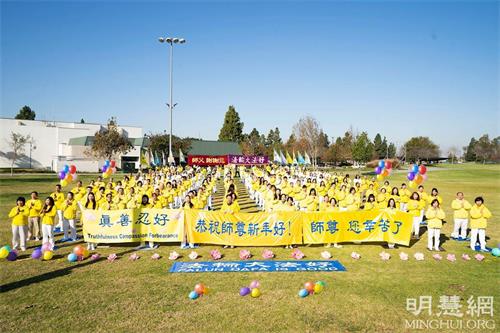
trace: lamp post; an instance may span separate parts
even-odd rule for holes
[[[183,38],[171,37],[160,37],[158,39],[160,43],[166,43],[170,44],[170,68],[169,72],[170,82],[170,101],[167,105],[169,109],[170,113],[170,127],[169,146],[169,150],[168,163],[170,164],[174,163],[174,160],[172,152],[172,129],[173,109],[178,103],[173,104],[173,50],[174,44],[183,44],[187,41]]]

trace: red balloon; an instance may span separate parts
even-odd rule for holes
[[[195,292],[199,294],[200,295],[204,294],[205,290],[205,286],[203,284],[199,283],[200,284],[196,284],[194,288]]]
[[[306,282],[304,285],[305,289],[310,292],[313,291],[314,291],[314,283],[313,283],[309,281],[310,282]]]
[[[76,172],[76,167],[75,165],[71,165],[69,169],[70,173],[73,174]]]
[[[392,162],[388,160],[385,162],[385,168],[387,169],[391,169],[392,167]]]
[[[112,160],[110,163],[110,165],[112,168],[115,167],[116,163],[115,160]]]
[[[424,174],[426,173],[427,169],[425,165],[420,165],[419,168],[419,173],[423,175]]]

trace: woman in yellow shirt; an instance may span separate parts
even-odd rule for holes
[[[358,210],[359,206],[359,198],[357,194],[356,195],[356,191],[355,187],[351,187],[349,193],[346,197],[344,203],[347,209],[347,211],[354,211]]]
[[[407,210],[407,203],[409,202],[409,198],[411,194],[411,192],[407,189],[407,185],[404,183],[403,182],[399,191],[400,197],[401,197],[400,208],[401,211],[406,212]]]
[[[29,209],[28,224],[28,235],[27,239],[30,240],[33,236],[36,241],[39,241],[41,234],[40,218],[39,215],[43,205],[42,201],[38,197],[38,192],[34,190],[31,194],[31,198],[26,204]]]
[[[472,207],[468,201],[464,199],[464,195],[463,192],[458,192],[456,195],[456,199],[452,201],[451,207],[454,211],[454,229],[451,235],[451,239],[465,240],[467,236],[467,230],[468,224],[469,212]]]
[[[19,197],[16,201],[16,206],[12,208],[8,215],[12,220],[12,235],[13,233],[12,242],[12,248],[17,250],[20,245],[21,250],[24,251],[26,250],[26,238],[27,230],[28,218],[30,211],[29,207],[26,207],[25,203],[26,201],[24,197]]]
[[[422,221],[422,216],[421,212],[425,207],[425,201],[421,200],[419,195],[417,192],[413,192],[407,205],[409,213],[413,216],[412,231],[414,238],[419,239],[420,225]]]
[[[372,210],[377,208],[376,199],[375,201],[375,196],[372,192],[372,194],[369,194],[368,198],[364,205],[363,210]]]
[[[73,192],[68,192],[66,200],[62,203],[61,208],[63,212],[63,229],[64,235],[60,242],[65,242],[70,240],[72,241],[76,241],[77,237],[75,223],[77,208],[77,203],[75,199],[74,201],[74,196]]]
[[[440,208],[440,204],[438,199],[433,199],[430,206],[427,210],[425,214],[427,219],[428,241],[428,250],[443,251],[439,246],[440,242],[440,235],[442,226],[442,222],[445,217],[444,211]]]
[[[54,222],[55,217],[57,213],[57,208],[55,207],[55,203],[53,197],[47,197],[45,201],[44,205],[40,213],[42,220],[42,244],[49,242],[51,245],[52,250],[55,244],[53,232]]]
[[[94,210],[98,209],[99,206],[96,200],[95,196],[93,192],[89,192],[85,201],[86,202],[80,202],[80,209],[83,210],[83,209]],[[97,243],[88,242],[87,245],[87,249],[90,250],[95,250],[97,245]]]
[[[333,197],[329,199],[329,204],[326,208],[326,212],[339,212],[340,210],[339,206],[338,208],[338,203],[334,196]],[[334,243],[333,246],[335,248],[342,248],[342,245],[337,244],[339,243]],[[331,247],[331,243],[329,243],[325,244],[326,249],[327,248]]]
[[[396,213],[398,210],[396,202],[394,199],[395,198],[390,198],[388,201],[387,207],[384,209],[384,213],[385,212],[392,215]],[[395,245],[395,243],[392,243],[388,242],[388,248],[393,249]]]
[[[479,237],[480,249],[483,252],[489,252],[486,248],[486,235],[487,219],[491,218],[492,215],[488,208],[484,204],[484,199],[481,197],[477,197],[474,202],[475,202],[470,211],[471,223],[470,225],[471,229],[471,241],[470,245],[471,249],[475,250],[475,246],[477,242],[477,238]]]

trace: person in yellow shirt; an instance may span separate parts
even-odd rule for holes
[[[380,192],[377,196],[377,202],[378,208],[383,209],[386,207],[387,207],[387,202],[388,198],[385,187],[380,188]]]
[[[423,221],[424,215],[425,207],[431,203],[431,200],[429,200],[429,196],[424,190],[424,189],[423,185],[419,185],[417,190],[420,198],[420,201],[423,201],[423,206],[421,210],[421,218]]]
[[[41,221],[42,227],[42,244],[49,242],[51,245],[51,249],[53,249],[55,243],[53,230],[55,217],[57,213],[57,209],[55,205],[55,202],[52,196],[47,197],[41,210],[40,215],[42,219]]]
[[[341,211],[338,205],[338,203],[334,196],[333,197],[329,199],[329,204],[326,208],[326,212],[337,212]],[[336,248],[342,248],[342,245],[341,245],[337,243],[333,243],[333,247]],[[332,244],[330,243],[328,243],[324,245],[326,248],[330,248]]]
[[[232,193],[228,193],[226,196],[226,200],[225,201],[221,207],[220,211],[223,213],[228,213],[232,214],[237,213],[240,211],[239,205],[238,207],[233,200],[233,196]]]
[[[12,248],[15,250],[20,247],[22,251],[26,251],[26,246],[28,217],[30,212],[30,208],[25,205],[26,201],[24,197],[18,197],[16,201],[16,206],[12,208],[8,215],[8,217],[12,219]]]
[[[467,236],[467,232],[469,212],[472,207],[468,201],[464,199],[464,195],[463,192],[458,192],[456,195],[456,199],[452,201],[451,207],[454,211],[454,228],[451,234],[451,239],[466,240]]]
[[[395,203],[396,203],[396,207],[399,208],[400,206],[401,197],[400,196],[399,189],[397,187],[393,187],[391,191],[391,193],[389,197],[390,198],[394,199]]]
[[[392,215],[396,213],[398,210],[397,204],[395,199],[391,197],[388,201],[387,206],[384,210],[384,212]],[[395,243],[392,243],[388,242],[388,248],[392,249],[395,247]]]
[[[425,201],[421,200],[419,195],[417,192],[413,192],[407,205],[408,209],[408,213],[410,213],[413,217],[412,229],[412,233],[414,238],[419,239],[420,227],[422,220],[422,216],[421,211],[425,206]]]
[[[65,242],[70,240],[74,242],[77,238],[75,222],[77,209],[77,202],[74,198],[73,192],[68,192],[66,200],[62,204],[61,209],[63,212],[63,229],[64,235],[60,242]]]
[[[439,251],[443,250],[439,247],[440,243],[440,235],[442,226],[442,222],[445,217],[444,211],[440,208],[440,204],[438,199],[433,199],[430,206],[425,213],[427,220],[428,239],[428,243],[427,247],[431,252],[432,250]]]
[[[433,188],[431,191],[431,195],[428,197],[427,202],[431,202],[435,199],[437,199],[438,200],[440,205],[444,204],[443,203],[442,197],[438,195],[438,191],[437,188]]]
[[[43,205],[42,201],[38,197],[38,192],[34,190],[31,194],[31,198],[26,204],[29,209],[28,224],[28,235],[27,239],[29,240],[34,236],[34,240],[38,241],[41,236],[41,232],[40,219],[39,215]]]
[[[377,208],[378,207],[375,199],[375,196],[372,192],[371,195],[370,193],[367,200],[364,204],[363,210],[372,210]]]
[[[106,195],[106,199],[105,201],[100,203],[99,206],[99,210],[107,211],[111,210],[115,210],[117,209],[116,205],[113,201],[112,195],[113,194],[109,193]]]
[[[492,218],[492,215],[488,208],[484,204],[484,200],[481,196],[474,199],[475,204],[472,207],[470,211],[471,225],[470,223],[471,231],[471,237],[470,246],[472,250],[474,250],[479,237],[480,249],[483,252],[489,252],[486,248],[486,235],[487,219]]]
[[[63,218],[62,213],[61,206],[65,198],[64,193],[61,192],[62,188],[60,184],[57,184],[55,188],[55,192],[53,192],[49,195],[53,198],[55,206],[57,210],[58,222],[53,231],[55,233],[59,232],[62,230]]]
[[[404,212],[408,211],[407,210],[407,204],[408,204],[411,193],[408,189],[406,183],[402,183],[399,193],[401,198],[400,206],[400,210]]]
[[[344,204],[347,209],[347,211],[354,211],[358,210],[359,206],[359,197],[356,193],[356,191],[355,187],[351,187],[349,193],[345,198]]]

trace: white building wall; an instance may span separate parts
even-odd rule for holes
[[[10,167],[12,162],[8,157],[13,153],[8,143],[12,132],[19,133],[23,135],[30,135],[34,140],[33,149],[31,151],[31,164],[33,168],[47,169],[57,171],[61,169],[64,164],[75,164],[78,170],[94,172],[103,164],[103,161],[97,161],[87,157],[83,152],[89,147],[81,146],[72,146],[68,145],[70,139],[73,138],[87,136],[93,136],[103,125],[99,124],[40,121],[21,120],[6,118],[0,118],[0,168],[5,168]],[[29,144],[26,144],[24,153],[17,160],[14,167],[21,168],[30,168],[30,151]],[[143,137],[143,131],[141,127],[122,126],[118,127],[130,138],[138,138]],[[133,147],[135,148],[125,156],[140,156],[140,147]]]

